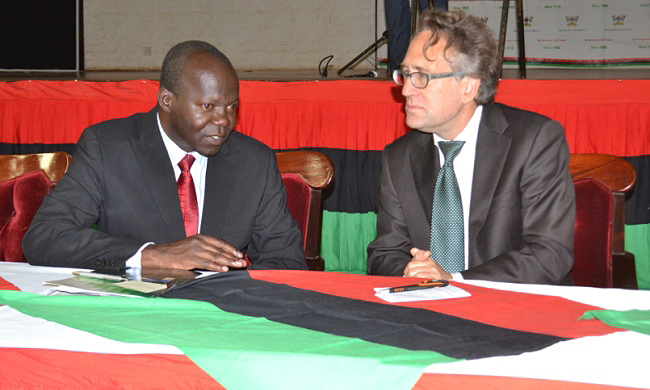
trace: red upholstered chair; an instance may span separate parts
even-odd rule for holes
[[[307,264],[310,270],[324,270],[324,261],[320,256],[320,238],[322,218],[322,192],[330,183],[334,174],[334,168],[330,158],[320,153],[312,151],[288,151],[286,152],[277,152],[278,167],[287,191],[288,207],[303,236],[303,245]]]
[[[22,239],[44,198],[50,191],[53,184],[43,170],[39,170],[26,173],[17,177],[0,182],[0,259],[4,261],[20,262],[25,260],[21,247]]]
[[[50,191],[53,186],[63,175],[68,167],[71,157],[63,152],[21,155],[0,155],[0,261],[25,261],[21,246],[23,237],[43,199]]]
[[[579,286],[604,287],[637,288],[634,259],[634,255],[624,251],[625,193],[632,189],[636,180],[636,174],[632,166],[625,160],[615,156],[600,154],[572,154],[569,168],[574,181],[576,196],[576,220],[574,234],[574,253],[575,261],[572,273],[574,284]]]
[[[0,155],[0,181],[7,180],[35,170],[43,170],[54,184],[60,180],[67,170],[71,160],[71,156],[64,152],[54,152],[50,153],[30,154]]]

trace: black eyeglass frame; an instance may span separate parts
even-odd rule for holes
[[[464,77],[466,73],[462,72],[450,72],[444,73],[430,74],[422,72],[415,72],[411,73],[397,69],[393,71],[393,80],[395,84],[399,85],[403,85],[405,84],[398,81],[400,77],[405,81],[407,77],[411,80],[411,84],[416,88],[423,89],[427,87],[430,80],[443,78],[454,77]],[[417,75],[415,74],[420,74],[426,76],[426,82],[424,86],[420,87],[415,84],[413,80],[413,75]]]

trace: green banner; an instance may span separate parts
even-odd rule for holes
[[[377,217],[376,213],[348,213],[324,211],[323,216],[321,240],[321,256],[325,261],[325,270],[330,271],[336,271],[365,274],[367,269],[367,245],[376,238],[376,225]]]
[[[639,289],[643,289],[650,290],[650,224],[641,224],[637,225],[625,225],[625,250],[635,255],[635,259],[637,280]]]

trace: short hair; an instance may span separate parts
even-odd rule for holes
[[[484,21],[474,16],[461,11],[440,12],[432,8],[423,13],[420,18],[418,32],[430,31],[432,36],[429,42],[425,44],[424,51],[438,42],[441,37],[446,39],[446,45],[443,52],[446,60],[450,63],[452,70],[456,72],[461,72],[468,76],[480,78],[480,86],[475,101],[478,105],[493,102],[500,73],[500,60],[498,56],[496,39]]]
[[[175,94],[181,93],[180,76],[183,68],[189,56],[196,52],[208,54],[224,63],[230,67],[233,68],[231,63],[225,54],[209,43],[203,41],[191,40],[179,43],[172,47],[166,55],[163,61],[160,80],[160,86],[170,91]]]

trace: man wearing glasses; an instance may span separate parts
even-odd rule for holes
[[[406,124],[414,130],[401,137],[386,147],[383,154],[378,208],[377,237],[369,246],[368,273],[374,274],[441,279],[477,279],[524,283],[571,284],[570,273],[573,263],[573,233],[575,217],[574,189],[568,169],[569,153],[562,125],[546,117],[493,102],[499,73],[499,60],[493,35],[482,21],[461,11],[443,12],[429,10],[422,15],[419,31],[413,38],[401,67],[393,73],[406,99]]]

